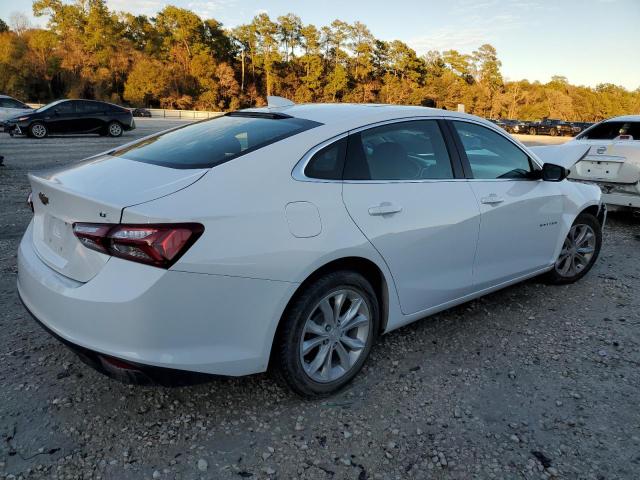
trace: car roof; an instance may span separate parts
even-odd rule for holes
[[[625,116],[621,116],[610,118],[603,121],[605,122],[617,121],[630,122],[640,122],[640,115],[626,115]]]
[[[416,117],[440,117],[468,119],[472,119],[490,126],[495,126],[492,122],[479,117],[459,112],[426,107],[383,104],[320,103],[310,104],[298,104],[280,107],[265,107],[253,108],[242,110],[249,112],[280,113],[299,118],[315,121],[327,125],[339,125],[344,128],[355,128],[372,123],[388,120]]]

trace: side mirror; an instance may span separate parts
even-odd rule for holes
[[[544,163],[542,170],[542,178],[544,181],[559,182],[567,178],[570,172],[569,170],[561,166],[549,163]]]

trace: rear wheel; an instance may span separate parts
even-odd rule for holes
[[[536,129],[533,127],[532,126],[529,130],[529,134],[532,135],[536,135],[537,133]]]
[[[554,137],[558,135],[558,133],[556,129],[552,128],[550,131],[550,135]]]
[[[107,127],[107,131],[109,136],[114,137],[118,137],[122,135],[123,131],[122,125],[118,122],[114,121],[110,123],[109,123]]]
[[[320,278],[306,288],[287,311],[276,343],[277,367],[282,378],[293,391],[305,397],[325,396],[335,392],[350,382],[360,370],[368,356],[379,326],[379,310],[376,295],[370,283],[359,273],[348,271],[341,271],[328,274]]]
[[[28,130],[29,136],[40,139],[46,137],[48,134],[48,129],[43,123],[39,122],[35,122],[29,126]]]
[[[592,267],[598,257],[602,242],[602,229],[597,219],[592,214],[582,213],[576,219],[564,241],[560,254],[554,265],[553,269],[547,275],[548,282],[554,284],[565,284],[575,282],[583,277]]]

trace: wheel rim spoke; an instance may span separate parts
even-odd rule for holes
[[[340,315],[342,307],[346,298],[346,296],[344,293],[340,293],[334,297],[334,306],[333,310],[334,318],[334,324],[336,320],[340,318]]]
[[[368,324],[369,321],[368,318],[362,315],[357,315],[347,322],[342,325],[342,331],[346,333],[355,328]]]
[[[326,337],[320,336],[319,336],[310,340],[304,341],[303,344],[303,354],[306,355],[310,352],[315,348],[322,344],[326,341]]]
[[[334,311],[331,306],[328,298],[320,302],[319,308],[321,311],[324,318],[325,324],[332,325],[335,323],[334,315]]]
[[[335,347],[335,350],[337,354],[340,362],[340,366],[346,371],[351,367],[351,358],[349,354],[342,343],[338,342]]]
[[[312,320],[311,320],[305,324],[305,333],[310,334],[322,336],[326,336],[326,332],[324,328],[323,327]]]
[[[345,346],[352,350],[360,350],[364,348],[365,344],[357,338],[353,338],[348,336],[343,336],[340,340]]]
[[[309,374],[314,374],[323,366],[328,355],[330,349],[330,345],[323,345],[319,350],[316,355],[314,359],[308,366],[308,370],[307,370]]]

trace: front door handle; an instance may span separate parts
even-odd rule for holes
[[[368,209],[368,213],[373,216],[391,215],[392,214],[398,213],[402,211],[402,207],[393,204],[389,202],[382,202],[380,205],[373,206]]]
[[[504,198],[500,197],[496,194],[490,194],[489,196],[481,198],[481,203],[486,204],[492,205],[496,205],[505,202]]]

